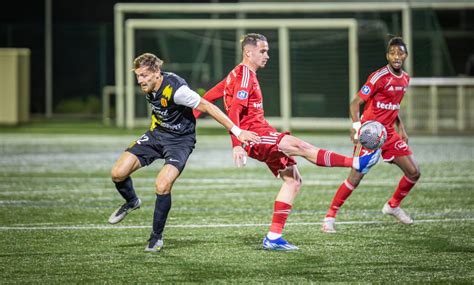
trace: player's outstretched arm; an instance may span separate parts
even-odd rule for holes
[[[223,80],[206,92],[202,98],[206,99],[208,102],[213,103],[224,96],[225,80]],[[199,110],[195,109],[194,108],[193,113],[196,118],[198,118],[203,114]]]
[[[260,142],[260,137],[256,133],[244,130],[242,130],[231,121],[218,107],[211,103],[206,100],[207,99],[202,98],[199,104],[195,109],[198,111],[208,113],[212,117],[218,122],[229,130],[243,143],[247,143],[251,142],[258,143]]]

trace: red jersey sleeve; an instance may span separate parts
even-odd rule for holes
[[[225,80],[223,80],[209,90],[204,94],[203,98],[211,103],[213,103],[224,96],[225,82]],[[201,115],[203,113],[195,109],[193,109],[193,113],[195,117],[195,118],[199,118]]]
[[[242,111],[244,108],[242,105],[234,103],[228,111],[228,115],[231,120],[236,126],[240,126],[240,115]],[[231,136],[232,142],[232,147],[239,146],[243,145],[242,144],[237,138],[236,136],[229,132]]]
[[[240,127],[240,119],[242,111],[248,106],[249,99],[250,93],[252,89],[252,74],[246,65],[241,65],[241,67],[238,71],[233,87],[232,94],[232,99],[228,113],[229,117],[232,121],[236,125]],[[231,134],[232,143],[233,147],[237,146],[241,146],[242,144],[235,136]]]

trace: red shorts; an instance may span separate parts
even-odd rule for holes
[[[276,130],[268,129],[266,130],[261,130],[255,131],[259,135],[261,139],[261,143],[257,144],[252,143],[244,148],[247,152],[249,157],[253,158],[266,163],[269,168],[276,177],[280,176],[278,171],[283,170],[292,165],[296,165],[296,160],[280,151],[278,145],[283,137],[290,134],[289,132],[280,133],[275,131]]]
[[[408,145],[402,140],[397,132],[394,130],[387,134],[387,139],[381,148],[382,152],[382,157],[385,162],[391,162],[396,157],[411,155],[412,152]],[[354,149],[354,156],[363,154],[363,153],[371,151],[361,147],[356,146]]]

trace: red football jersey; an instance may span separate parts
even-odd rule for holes
[[[408,86],[410,78],[403,70],[401,75],[397,75],[393,74],[388,66],[388,65],[381,68],[370,75],[364,85],[358,93],[358,96],[365,101],[365,105],[362,117],[361,118],[361,123],[371,120],[376,120],[383,124],[387,130],[389,132],[394,130],[394,122],[398,115],[400,109],[400,105]]]
[[[224,106],[229,117],[232,121],[242,129],[258,132],[260,130],[268,130],[275,131],[264,118],[263,101],[262,93],[255,72],[251,70],[245,64],[239,64],[229,73],[227,77],[205,94],[204,98],[212,103],[223,96]],[[232,136],[233,146],[242,144],[233,136]]]
[[[231,71],[228,75],[225,82],[224,97],[224,105],[228,113],[234,104],[240,104],[243,108],[239,118],[239,125],[241,129],[250,130],[255,130],[269,126],[268,122],[264,119],[263,100],[262,93],[255,72],[249,69],[246,65],[240,64]]]

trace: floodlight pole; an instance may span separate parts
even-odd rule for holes
[[[114,9],[115,11],[114,15],[115,35],[115,64],[116,62],[115,70],[116,102],[116,125],[119,127],[123,127],[125,123],[124,114],[124,52],[123,27],[122,23],[124,18],[124,13],[122,13],[119,5],[115,5]]]

